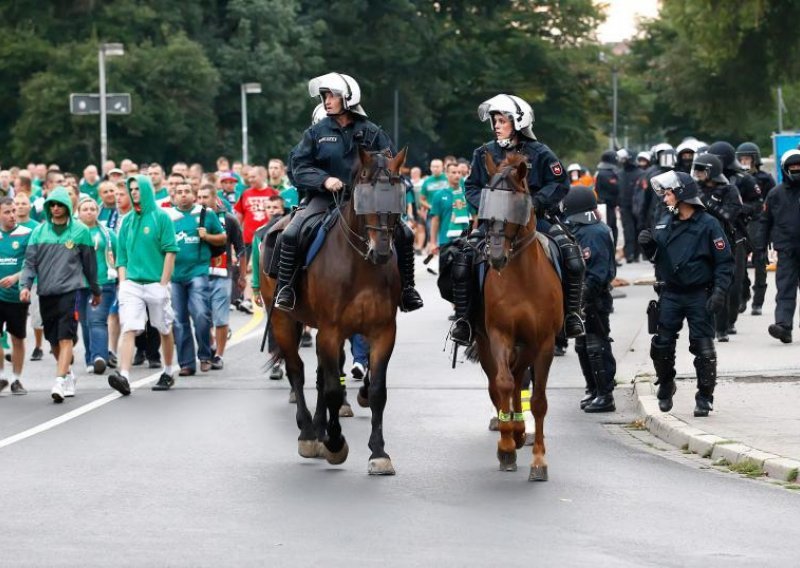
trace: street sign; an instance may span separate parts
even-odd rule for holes
[[[779,184],[782,180],[782,174],[780,166],[780,161],[783,154],[789,150],[798,149],[798,144],[800,144],[800,133],[796,132],[781,132],[772,135],[773,143],[773,148],[775,160],[776,179]]]
[[[100,114],[100,98],[99,94],[87,93],[74,93],[70,95],[70,110],[72,114],[81,115]],[[106,97],[107,114],[130,114],[132,109],[130,93],[108,93]]]

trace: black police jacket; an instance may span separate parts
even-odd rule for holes
[[[490,182],[484,159],[485,154],[489,151],[496,165],[502,162],[509,152],[520,153],[527,157],[530,165],[528,176],[529,189],[538,212],[554,211],[569,190],[569,182],[564,168],[559,160],[549,147],[535,140],[523,139],[525,140],[512,149],[504,149],[493,141],[478,147],[473,154],[470,174],[465,182],[465,192],[468,203],[478,210],[480,203],[481,192]]]
[[[342,128],[332,117],[326,117],[306,130],[301,141],[290,153],[290,162],[292,174],[290,178],[296,186],[311,195],[325,192],[324,183],[328,177],[335,177],[350,185],[359,160],[358,150],[359,146],[368,151],[380,151],[389,150],[393,155],[396,151],[390,137],[379,127],[361,116],[355,115],[354,121]]]
[[[741,228],[737,229],[743,210],[742,200],[736,187],[728,184],[716,184],[712,187],[701,186],[699,196],[707,211],[719,221],[723,228],[729,241],[736,242],[737,238],[746,237],[740,234]]]
[[[586,300],[590,302],[608,293],[609,286],[616,276],[615,249],[611,230],[605,223],[599,222],[591,224],[585,224],[568,222],[568,224],[581,249],[586,268],[585,277],[585,290],[587,295]]]
[[[746,222],[751,220],[759,216],[763,207],[763,198],[760,186],[759,186],[755,177],[749,174],[738,173],[729,178],[731,184],[735,186],[739,192],[742,202],[742,210],[741,214]]]
[[[619,206],[625,209],[632,209],[633,205],[633,198],[637,189],[637,183],[642,173],[641,168],[634,164],[627,164],[618,170],[619,184]]]
[[[619,205],[619,200],[620,188],[619,177],[616,169],[612,164],[602,163],[598,166],[595,181],[595,189],[597,193],[599,203],[604,203],[611,207],[615,207]]]
[[[764,246],[771,242],[776,250],[780,251],[787,250],[795,251],[800,250],[800,186],[790,186],[782,182],[769,192],[765,203],[764,211],[760,219],[762,232],[760,241]]]
[[[653,231],[653,241],[643,247],[644,252],[656,266],[656,278],[665,283],[667,287],[682,291],[690,291],[712,287],[727,291],[732,281],[734,269],[734,261],[730,245],[718,220],[698,207],[690,218],[683,221],[671,213],[665,215],[657,222]]]
[[[758,169],[753,175],[760,189],[762,198],[765,201],[769,193],[776,185],[776,181],[770,173]]]

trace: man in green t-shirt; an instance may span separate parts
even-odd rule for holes
[[[295,207],[299,206],[299,194],[297,189],[289,183],[286,177],[286,168],[284,162],[278,158],[269,159],[268,168],[268,185],[277,191],[283,200],[284,205],[284,209],[283,213],[289,213]]]
[[[93,199],[98,200],[98,192],[101,181],[99,177],[97,167],[93,165],[89,165],[84,170],[82,179],[79,185],[79,192],[91,196]]]
[[[196,198],[191,183],[184,181],[177,185],[174,192],[175,207],[168,210],[174,226],[178,248],[174,271],[171,279],[172,303],[175,314],[175,339],[181,377],[196,374],[196,355],[200,360],[201,371],[206,372],[210,371],[213,354],[210,346],[211,316],[209,297],[209,266],[212,254],[209,245],[222,246],[226,241],[226,235],[215,212],[206,210],[196,203]],[[194,326],[197,350],[192,335],[192,322]]]
[[[431,249],[432,254],[437,254],[440,247],[459,237],[465,229],[469,228],[470,220],[468,206],[464,192],[460,184],[460,172],[456,163],[452,162],[446,166],[446,177],[448,181],[448,187],[437,192],[431,204],[430,216],[431,220],[431,239],[434,243]]]
[[[20,301],[19,281],[28,243],[34,229],[18,224],[15,215],[14,201],[10,198],[5,197],[0,200],[0,327],[10,335],[12,344],[11,360],[12,364],[11,383],[5,373],[5,368],[0,379],[0,392],[10,384],[12,394],[27,394],[22,384],[21,380],[25,351],[26,324],[29,304]],[[28,199],[24,193],[20,195]]]
[[[449,185],[445,174],[442,160],[438,159],[433,159],[430,164],[431,175],[426,178],[422,184],[420,192],[420,204],[428,211],[437,192],[447,188]]]

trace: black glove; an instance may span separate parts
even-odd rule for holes
[[[644,247],[650,245],[653,241],[653,232],[649,229],[643,229],[638,236],[638,241],[639,245]]]
[[[707,310],[712,313],[716,313],[724,306],[725,302],[725,292],[719,288],[715,288],[713,292],[707,301],[706,306]]]

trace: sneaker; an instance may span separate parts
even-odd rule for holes
[[[86,370],[86,374],[94,374],[94,366],[92,365],[87,365]]]
[[[179,376],[192,376],[196,374],[196,369],[189,368],[187,367],[183,367],[185,368],[181,368],[179,372]]]
[[[0,392],[2,392],[5,388],[9,386],[9,382],[8,380],[4,378],[0,378]]]
[[[238,309],[243,312],[245,313],[252,314],[254,313],[253,308],[252,302],[249,300],[244,300],[239,304]]]
[[[74,397],[76,390],[76,379],[71,369],[70,370],[64,379],[63,389],[65,397]]]
[[[270,380],[279,380],[283,379],[284,374],[283,370],[280,365],[275,364],[272,368],[269,377]]]
[[[65,398],[65,394],[64,387],[65,379],[62,377],[57,377],[55,384],[51,391],[51,396],[55,404],[56,403],[62,403]]]
[[[132,364],[134,366],[138,366],[143,364],[146,358],[145,352],[141,350],[137,350],[134,356],[134,358]]]
[[[205,373],[210,371],[211,367],[211,362],[209,361],[201,361],[200,364],[200,370]]]
[[[174,385],[174,381],[173,377],[163,372],[160,377],[158,382],[150,388],[154,391],[165,391],[170,389]]]
[[[107,364],[109,368],[117,368],[118,362],[118,360],[116,354],[112,352],[109,352],[109,357],[108,362]]]
[[[148,368],[151,369],[157,369],[162,367],[162,365],[160,359],[153,359],[148,361]]]
[[[221,370],[224,368],[224,364],[223,359],[221,356],[215,355],[211,362],[211,369],[214,370]]]
[[[96,357],[93,363],[93,370],[94,374],[101,375],[105,372],[107,365],[105,360],[101,357]]]
[[[38,361],[42,360],[43,356],[43,352],[41,348],[34,348],[30,358],[31,361]]]
[[[304,331],[301,336],[300,347],[305,348],[313,346],[313,341],[311,333],[308,331]]]
[[[351,369],[351,375],[354,380],[362,380],[366,374],[366,370],[363,364],[356,362]]]
[[[10,389],[13,395],[23,395],[27,394],[27,390],[24,387],[19,380],[15,380],[11,385]]]
[[[117,371],[115,371],[109,375],[108,380],[108,384],[114,389],[124,396],[127,396],[131,394],[130,386],[128,380]]]

